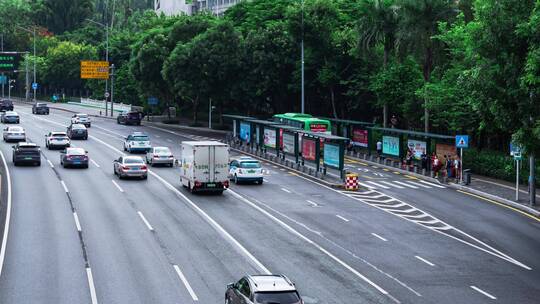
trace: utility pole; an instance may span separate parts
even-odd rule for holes
[[[529,151],[529,166],[530,170],[529,177],[529,187],[530,203],[531,207],[536,205],[536,186],[535,165],[535,158],[534,151]],[[533,106],[534,104],[534,96],[533,92],[530,92],[530,101]],[[534,122],[533,116],[531,114],[530,116],[530,124],[532,125]]]
[[[4,34],[2,33],[0,33],[0,40],[1,50],[3,53],[4,49]],[[4,73],[3,71],[1,75],[2,77],[2,99],[5,95],[4,94],[4,90],[5,82],[4,84],[5,79],[4,78]]]
[[[301,5],[302,16],[301,27],[301,80],[301,113],[304,114],[305,112],[305,98],[304,83],[305,79],[304,68],[304,0],[302,0]]]
[[[32,27],[32,30],[19,26],[17,26],[18,28],[27,32],[33,34],[33,81],[36,85],[33,89],[34,96],[33,97],[34,101],[36,101],[36,90],[37,90],[36,73],[36,26]],[[27,85],[27,95],[28,95],[28,90],[29,90],[28,86],[28,82]],[[28,100],[28,96],[27,96],[26,101]]]
[[[209,98],[209,113],[208,128],[211,129],[212,129],[212,100],[213,99]]]
[[[25,86],[26,84],[25,90],[26,88],[25,97],[25,101],[28,102],[30,91],[29,76],[28,59],[28,52],[26,53],[25,66]]]
[[[108,23],[104,24],[90,19],[86,19],[86,21],[93,23],[102,27],[105,28],[106,42],[106,56],[105,60],[108,65],[109,61],[109,28]],[[106,79],[105,86],[105,91],[104,95],[105,99],[105,116],[107,116],[108,112],[108,79]]]
[[[115,70],[115,66],[113,63],[111,66],[111,96],[110,94],[111,100],[111,115],[109,116],[113,117],[113,113],[114,95],[114,84]]]

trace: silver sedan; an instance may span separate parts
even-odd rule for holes
[[[160,164],[167,165],[171,167],[174,165],[174,157],[171,151],[168,147],[153,147],[146,156],[146,162],[152,166]]]
[[[148,169],[142,157],[138,156],[122,156],[113,161],[114,169],[114,174],[120,177],[120,179],[130,177],[136,177],[144,179],[147,179]]]

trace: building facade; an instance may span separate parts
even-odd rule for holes
[[[173,15],[184,14],[191,15],[198,12],[207,11],[217,15],[222,15],[228,8],[243,0],[154,0],[154,8],[157,13],[163,13],[169,16]]]

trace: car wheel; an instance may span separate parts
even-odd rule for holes
[[[85,135],[84,140],[87,140],[88,138],[88,136],[86,136]]]
[[[83,166],[83,168],[88,169],[89,167],[89,165],[87,164]]]
[[[262,180],[258,181],[258,185],[262,185],[263,184],[263,180],[261,179]]]
[[[148,175],[145,175],[141,178],[144,180],[146,180],[148,177]]]
[[[36,162],[36,166],[41,166],[41,162]]]

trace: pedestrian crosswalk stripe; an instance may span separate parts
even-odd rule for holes
[[[433,183],[432,183],[425,181],[419,181],[424,184],[429,185],[440,188],[447,188],[444,186],[440,185]]]
[[[379,182],[382,183],[383,183],[390,186],[400,189],[404,189],[404,187],[390,183],[391,182],[381,181]]]
[[[412,181],[408,181],[406,182],[417,186],[419,186],[425,188],[432,188],[432,187],[419,183]]]
[[[358,182],[358,184],[364,187],[372,189],[376,189],[374,188],[376,187],[368,185],[360,182]]]
[[[394,181],[394,183],[398,184],[414,189],[418,189],[418,187],[411,185],[410,184],[398,181]]]
[[[385,189],[389,189],[391,188],[386,186],[370,181],[366,181],[366,183],[369,183],[377,187],[379,187]]]

